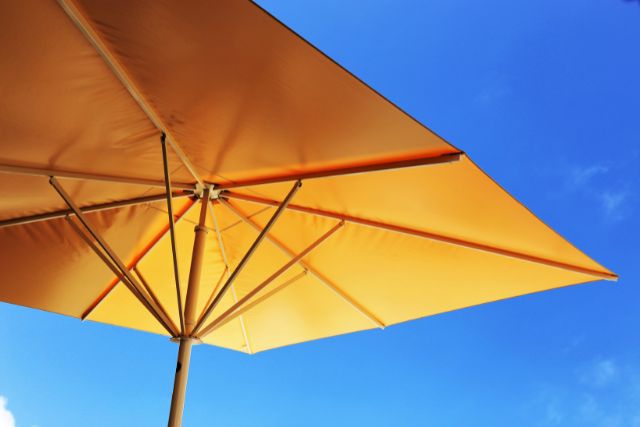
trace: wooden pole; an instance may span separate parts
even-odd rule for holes
[[[210,194],[210,189],[206,188],[203,193],[199,222],[195,229],[195,235],[184,313],[185,325],[183,335],[179,337],[179,347],[170,412],[168,427],[181,427],[186,391],[191,351],[192,346],[195,339],[190,337],[197,320],[197,301],[203,260],[205,249],[207,230],[205,226],[206,217]]]
[[[180,337],[179,345],[178,358],[176,368],[174,383],[168,427],[181,427],[186,391],[191,351],[194,339],[186,337]]]

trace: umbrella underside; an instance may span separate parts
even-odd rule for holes
[[[229,0],[191,3],[142,1],[118,7],[112,2],[44,2],[32,0],[10,4],[3,13],[0,121],[3,137],[0,159],[0,264],[4,277],[0,292],[1,301],[160,334],[179,335],[180,313],[176,290],[163,167],[169,169],[173,190],[176,260],[181,291],[180,306],[185,308],[194,241],[194,228],[203,217],[206,234],[202,270],[195,306],[199,336],[205,343],[250,353],[324,337],[378,327],[515,296],[601,279],[615,279],[615,275],[572,246],[492,181],[468,157],[394,106],[253,4]],[[133,278],[124,280],[94,252],[92,231],[105,241]],[[280,214],[245,265],[242,259],[280,206]],[[298,179],[303,184],[285,207],[282,202]],[[166,159],[162,157],[160,133],[165,131],[169,145]],[[135,282],[146,289],[138,299],[127,282]],[[213,185],[211,200],[201,200],[202,188]],[[233,281],[227,280],[239,266],[244,267]],[[77,204],[86,214],[73,213]]]

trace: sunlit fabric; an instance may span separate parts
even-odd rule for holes
[[[65,2],[88,24],[109,54],[99,51],[57,2],[29,0],[6,4],[1,15],[0,125],[3,141],[0,156],[0,300],[84,319],[162,334],[168,333],[62,218],[18,223],[24,218],[68,209],[49,183],[47,174],[11,172],[16,167],[62,172],[58,180],[81,208],[164,193],[162,185],[131,184],[118,178],[164,182],[160,135],[166,131],[172,142],[167,164],[174,182],[193,191],[175,200],[177,256],[184,308],[194,237],[200,211],[198,180],[216,190],[205,223],[208,233],[196,307],[199,315],[208,307],[297,178],[310,174],[325,175],[302,180],[302,187],[205,322],[205,328],[217,320],[221,325],[200,336],[205,343],[250,353],[340,334],[380,327],[497,300],[602,279],[613,279],[617,276],[578,250],[513,198],[460,151],[381,96],[252,3],[235,0],[183,2],[151,1],[124,2],[90,1]],[[88,219],[129,268],[135,266],[175,325],[180,324],[165,201],[156,201],[87,213]],[[222,315],[272,274],[337,224],[343,226],[238,308],[225,323]],[[380,170],[370,166],[455,155],[453,161]],[[331,174],[349,168],[372,169],[356,174]],[[85,174],[94,178],[65,178],[63,172]]]

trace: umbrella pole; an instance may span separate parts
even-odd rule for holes
[[[180,427],[182,423],[182,418],[185,399],[192,344],[194,340],[190,338],[181,337],[180,341],[174,383],[168,427]]]
[[[196,309],[205,245],[207,231],[205,224],[208,203],[210,196],[210,189],[205,188],[201,201],[201,208],[199,222],[195,229],[195,235],[184,311],[185,323],[185,330],[183,335],[179,337],[179,347],[169,419],[168,427],[181,427],[182,419],[190,361],[191,351],[195,339],[191,335],[197,319]]]

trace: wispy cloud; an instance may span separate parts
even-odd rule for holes
[[[507,83],[505,78],[497,78],[488,85],[480,90],[476,95],[473,102],[482,106],[486,106],[494,104],[507,96],[511,94],[511,90]]]
[[[609,171],[609,167],[600,164],[597,164],[584,167],[574,167],[571,171],[570,177],[572,186],[579,187],[588,184],[591,179],[596,176],[600,174],[605,174]]]
[[[574,336],[572,339],[570,339],[566,345],[562,350],[562,352],[566,355],[572,353],[576,350],[578,350],[580,346],[584,343],[586,338],[584,334]]]
[[[586,393],[581,398],[581,402],[576,415],[583,424],[588,426],[605,427],[629,427],[628,421],[630,415],[618,408],[613,407],[599,399],[595,395]],[[633,411],[633,408],[628,408],[627,411]]]
[[[581,375],[581,382],[589,386],[596,387],[602,387],[608,385],[616,379],[619,373],[619,368],[614,359],[599,359],[591,364]]]
[[[538,420],[532,425],[543,426],[618,427],[640,427],[640,377],[636,368],[622,365],[613,358],[598,358],[578,369],[573,378],[561,384],[546,384],[539,389],[537,394],[532,400],[533,404],[527,407],[527,418]]]
[[[611,218],[617,220],[623,219],[625,216],[625,210],[626,203],[629,197],[629,192],[622,190],[613,191],[611,190],[606,190],[599,194],[601,205],[607,215]]]
[[[13,414],[7,409],[7,405],[8,401],[4,396],[0,395],[0,427],[15,427],[15,420]]]
[[[622,185],[613,185],[617,180],[615,172],[611,167],[605,164],[593,164],[585,166],[575,166],[570,169],[566,181],[566,186],[569,191],[582,194],[598,202],[602,213],[606,220],[614,222],[620,221],[628,217],[632,209],[631,207],[634,194],[627,188]]]
[[[548,424],[553,425],[561,425],[565,418],[562,408],[561,400],[557,398],[547,400],[545,403],[544,417]]]

